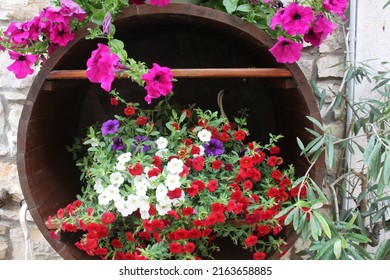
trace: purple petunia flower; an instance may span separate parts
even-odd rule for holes
[[[143,142],[149,141],[149,138],[146,136],[135,136],[134,139],[134,145],[132,149],[137,152],[141,151],[141,148],[144,153],[145,153],[150,150],[150,146],[144,144]]]
[[[204,143],[203,146],[205,149],[205,154],[209,156],[217,156],[221,155],[224,151],[223,143],[219,140],[214,138],[210,138],[212,139],[207,143]]]
[[[119,121],[117,120],[107,120],[107,121],[103,123],[101,129],[103,136],[105,136],[109,134],[115,134],[117,131],[120,125]]]
[[[113,139],[113,144],[112,149],[117,151],[118,150],[122,150],[126,148],[126,144],[124,143],[120,137],[117,137]]]

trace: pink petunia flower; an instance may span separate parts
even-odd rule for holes
[[[321,13],[319,15],[315,17],[313,24],[312,22],[312,26],[309,30],[308,33],[304,35],[304,40],[309,43],[316,47],[319,47],[322,42],[326,39],[328,35],[330,35],[337,26],[338,25],[334,24],[330,21]]]
[[[150,104],[152,99],[158,98],[162,95],[165,96],[172,91],[173,86],[172,82],[173,74],[169,68],[160,66],[156,63],[153,63],[153,68],[149,70],[149,72],[143,75],[142,78],[146,83],[145,90],[146,88],[147,94],[145,100]]]
[[[86,16],[86,12],[76,3],[71,0],[61,0],[61,6],[60,13],[65,16],[72,18],[76,18],[80,23]]]
[[[51,43],[56,44],[60,46],[66,46],[68,42],[74,39],[75,35],[75,34],[71,32],[71,30],[68,25],[67,25],[63,23],[53,23],[49,31],[49,35]]]
[[[111,89],[111,85],[115,77],[115,73],[117,69],[119,62],[119,57],[115,53],[111,53],[111,51],[109,47],[103,44],[98,43],[98,49],[93,51],[91,56],[87,62],[87,69],[86,74],[88,78],[91,82],[97,83],[101,83],[101,87],[108,93]]]
[[[337,15],[343,15],[346,9],[348,4],[348,0],[323,0],[323,6],[325,10],[333,13]]]
[[[9,51],[10,59],[15,60],[12,64],[7,67],[8,70],[13,72],[14,73],[16,78],[21,79],[22,79],[33,73],[34,71],[31,67],[34,65],[38,58],[38,55],[30,55],[26,54],[24,55],[17,53],[13,51]]]
[[[159,6],[163,7],[167,6],[170,2],[170,0],[150,0],[150,4],[155,6]]]
[[[273,30],[276,28],[276,25],[280,25],[282,21],[282,16],[284,12],[284,8],[280,8],[271,19],[270,24],[270,29]]]
[[[27,45],[28,43],[29,36],[29,32],[27,28],[26,23],[21,23],[11,22],[7,29],[6,29],[4,33],[5,35],[9,35],[10,41],[14,43],[16,45]]]
[[[299,60],[301,56],[301,52],[303,47],[303,43],[298,43],[291,40],[290,39],[280,36],[277,38],[278,42],[269,50],[273,55],[275,57],[277,62],[282,63],[293,63]]]
[[[309,29],[311,23],[313,19],[313,13],[311,8],[307,7],[301,6],[295,3],[291,3],[284,11],[283,15],[281,17],[281,27],[290,35],[305,34]]]

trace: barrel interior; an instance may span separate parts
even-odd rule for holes
[[[35,222],[57,252],[65,259],[81,259],[87,257],[74,246],[71,239],[56,241],[51,238],[44,221],[57,210],[74,200],[81,187],[78,171],[70,154],[64,147],[73,143],[73,138],[85,134],[86,126],[104,121],[116,114],[121,113],[124,108],[111,106],[108,95],[97,85],[84,80],[47,81],[45,78],[50,70],[84,69],[92,51],[97,48],[97,42],[83,39],[85,32],[69,46],[57,52],[48,62],[35,81],[29,93],[20,123],[18,161],[20,177],[22,188]],[[191,6],[191,12],[183,11],[185,5],[174,5],[163,12],[138,14],[135,9],[128,9],[116,23],[117,37],[125,42],[129,56],[146,63],[150,67],[153,62],[172,68],[193,68],[286,67],[276,63],[268,51],[269,45],[262,41],[264,34],[257,35],[244,31],[247,25],[238,20],[231,21],[231,17],[213,10]],[[308,164],[300,157],[296,142],[296,137],[309,141],[305,127],[314,128],[305,116],[310,115],[319,119],[319,113],[309,87],[298,67],[293,65],[289,67],[293,74],[295,80],[246,78],[248,79],[181,79],[174,83],[175,100],[184,106],[194,102],[203,108],[218,110],[217,95],[220,90],[225,90],[224,107],[228,117],[233,117],[239,109],[245,107],[250,110],[249,127],[252,139],[263,142],[267,141],[269,133],[285,135],[280,143],[285,161],[296,165],[298,175],[303,173]],[[146,91],[127,80],[116,80],[113,85],[125,100],[142,102]],[[322,177],[321,166],[316,166],[313,172],[317,179]],[[241,23],[238,28],[236,22]]]

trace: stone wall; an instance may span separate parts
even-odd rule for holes
[[[26,96],[33,80],[33,76],[23,80],[17,80],[6,69],[10,62],[7,54],[0,53],[0,201],[2,198],[4,203],[0,202],[0,259],[24,259],[24,243],[23,234],[19,222],[20,202],[23,198],[20,188],[17,172],[16,161],[16,140],[18,123]],[[331,36],[319,49],[305,48],[302,60],[299,63],[307,78],[317,80],[320,87],[329,88],[337,87],[342,76],[341,66],[331,67],[343,61],[345,56],[343,42],[343,34],[340,29]],[[21,21],[32,18],[40,9],[48,4],[49,0],[35,0],[31,1],[25,0],[0,0],[0,28],[4,29],[12,21]],[[32,221],[30,216],[29,223],[34,259],[61,259],[48,244]],[[341,134],[343,130],[343,122],[332,115],[324,119],[325,125]],[[299,258],[294,254],[302,246],[301,241],[297,243],[284,258]],[[326,101],[331,103],[331,96]]]

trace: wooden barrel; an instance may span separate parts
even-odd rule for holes
[[[277,68],[274,74],[243,77],[237,76],[228,78],[214,77],[181,78],[174,84],[175,100],[184,104],[196,102],[202,107],[218,111],[217,94],[222,89],[226,92],[223,103],[228,116],[233,116],[241,107],[247,107],[250,113],[249,126],[252,138],[261,141],[267,141],[269,133],[285,135],[280,143],[285,161],[296,166],[297,174],[302,175],[308,167],[307,162],[299,156],[299,150],[296,144],[296,136],[306,142],[312,139],[304,127],[316,130],[306,116],[311,116],[321,121],[315,98],[307,81],[297,64],[277,64],[268,49],[276,42],[256,27],[236,17],[208,8],[183,4],[171,4],[166,9],[147,5],[133,6],[125,10],[116,21],[117,37],[124,42],[130,56],[151,66],[153,62],[172,68],[182,69],[191,68],[243,68]],[[42,233],[57,252],[65,259],[83,259],[87,256],[75,247],[72,239],[55,240],[51,238],[45,224],[46,219],[58,209],[73,201],[81,188],[78,171],[70,154],[64,149],[78,136],[82,136],[87,125],[103,121],[120,109],[109,105],[109,96],[102,91],[99,85],[91,84],[87,79],[65,79],[53,76],[58,70],[85,70],[87,60],[97,45],[97,41],[85,40],[87,29],[80,29],[74,40],[65,48],[58,49],[43,66],[36,78],[27,97],[19,125],[17,162],[22,190],[33,218]],[[113,87],[118,89],[126,100],[142,100],[145,93],[143,89],[122,78],[114,82]],[[313,178],[319,183],[323,180],[324,163],[320,160],[312,170]],[[287,240],[290,247],[297,236],[291,233]],[[230,258],[227,254],[220,258]],[[275,255],[270,259],[279,257]]]

